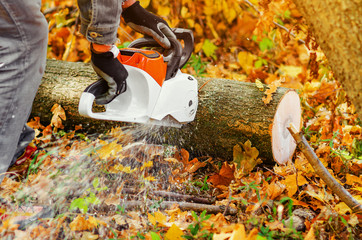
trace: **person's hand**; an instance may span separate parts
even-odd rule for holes
[[[108,91],[101,95],[96,97],[96,103],[102,105],[107,104],[120,94],[126,91],[126,78],[128,77],[128,73],[123,64],[119,61],[117,57],[119,53],[119,51],[117,47],[113,45],[109,51],[105,52],[98,52],[92,47],[91,52],[92,50],[91,60],[92,66],[96,73],[107,82],[109,88]]]
[[[122,13],[122,17],[127,24],[129,26],[136,31],[148,35],[155,39],[163,48],[168,49],[172,46],[168,38],[172,38],[176,39],[175,35],[170,28],[165,20],[149,12],[140,5],[139,0],[130,6],[124,9]]]

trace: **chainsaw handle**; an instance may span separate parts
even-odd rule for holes
[[[172,38],[168,38],[171,44],[170,52],[168,56],[164,56],[164,60],[168,62],[167,68],[166,79],[167,80],[173,77],[179,69],[180,69],[186,64],[192,53],[194,48],[194,39],[192,31],[190,30],[179,28],[173,28],[172,30],[176,36],[176,38],[184,41],[184,48],[178,40]],[[157,47],[162,47],[152,38],[148,37],[144,37],[136,40],[130,43],[129,48]]]
[[[168,40],[170,40],[171,46],[170,51],[168,56],[164,57],[164,60],[168,61],[167,65],[167,69],[166,76],[165,80],[167,80],[174,77],[180,67],[180,63],[182,55],[182,48],[181,43],[176,39],[172,39],[172,38]],[[134,48],[153,47],[160,47],[160,46],[153,38],[149,38],[143,37],[145,38],[140,38],[132,42],[128,47],[129,48]]]
[[[179,68],[181,69],[187,62],[191,55],[194,49],[194,38],[193,33],[192,31],[188,29],[178,28],[173,28],[172,30],[175,35],[176,35],[177,39],[183,40],[184,42],[184,46],[182,50],[182,55]]]

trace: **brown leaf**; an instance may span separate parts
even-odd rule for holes
[[[228,186],[234,178],[235,166],[234,164],[230,165],[226,162],[224,162],[224,163],[218,174],[215,174],[209,177],[208,182],[212,183],[214,186],[223,185]]]
[[[62,123],[62,119],[64,122],[66,119],[66,117],[64,109],[58,104],[54,104],[51,110],[51,111],[53,114],[53,116],[51,120],[51,125],[57,128],[63,129],[64,127]]]
[[[276,92],[277,88],[281,85],[281,81],[283,80],[280,79],[275,81],[274,81],[270,84],[267,86],[270,88],[265,91],[266,96],[262,99],[265,104],[269,104],[272,99],[272,94]]]

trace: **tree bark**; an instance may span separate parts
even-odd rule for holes
[[[212,79],[200,78],[197,83],[202,86],[199,90],[199,106],[195,120],[181,128],[155,128],[154,134],[150,133],[149,139],[154,139],[156,143],[171,144],[182,147],[195,154],[209,155],[227,160],[233,159],[233,147],[239,143],[245,143],[248,139],[259,151],[259,155],[265,162],[274,163],[273,159],[282,164],[289,160],[292,156],[296,146],[287,129],[290,123],[300,126],[301,112],[299,98],[295,91],[287,88],[278,88],[269,104],[264,104],[262,100],[264,93],[257,88],[255,84],[223,79]],[[48,60],[45,74],[34,103],[31,117],[39,116],[44,125],[48,125],[52,116],[50,110],[55,103],[60,104],[66,111],[67,119],[64,123],[66,129],[74,129],[75,125],[82,125],[85,132],[92,133],[102,133],[116,126],[124,125],[124,123],[96,120],[83,117],[78,114],[78,103],[82,92],[89,84],[97,80],[97,76],[89,64]]]
[[[323,1],[307,0],[293,0],[315,36],[318,43],[325,54],[328,60],[337,80],[341,83],[355,107],[358,115],[362,120],[362,67],[362,33],[362,15],[361,0],[327,0]]]

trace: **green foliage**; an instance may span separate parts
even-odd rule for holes
[[[202,61],[202,60],[201,56],[192,54],[188,62],[187,63],[184,67],[184,68],[189,66],[195,70],[196,76],[202,76],[206,73],[206,69],[208,62]]]
[[[255,68],[259,68],[263,66],[267,66],[268,64],[267,60],[264,59],[260,57],[259,56],[257,62],[256,60],[254,64]]]
[[[151,237],[152,240],[161,240],[160,236],[156,233],[151,231],[150,233]]]
[[[259,201],[261,200],[260,193],[259,194],[260,190],[260,186],[259,184],[255,184],[255,181],[253,181],[249,183],[245,182],[242,183],[245,185],[240,187],[237,189],[243,191],[248,192],[252,192],[250,191],[254,190],[256,194]]]
[[[272,40],[268,38],[263,38],[262,41],[259,42],[259,47],[261,51],[270,50],[274,47],[274,44]]]
[[[362,139],[357,139],[356,137],[353,141],[352,146],[352,153],[357,159],[362,160]]]
[[[74,210],[79,209],[82,213],[86,213],[88,210],[90,204],[100,204],[101,202],[94,192],[89,188],[86,191],[86,197],[81,198],[77,198],[72,201],[70,205],[70,210]],[[105,190],[109,188],[105,187],[101,188],[99,187],[99,179],[97,176],[92,182],[93,189],[99,192]]]
[[[27,173],[26,180],[28,180],[29,175],[32,174],[36,174],[46,158],[48,156],[54,153],[56,151],[54,150],[47,153],[43,156],[41,158],[37,163],[37,160],[39,153],[36,154],[32,160],[29,166]]]
[[[193,185],[197,187],[201,187],[200,188],[201,191],[205,191],[209,190],[209,185],[207,181],[208,177],[209,176],[205,176],[204,180],[203,182],[197,181],[192,182]]]
[[[193,217],[195,222],[189,225],[187,229],[190,231],[190,235],[184,235],[183,237],[187,239],[209,239],[211,240],[213,236],[213,234],[206,230],[202,230],[203,226],[203,222],[207,220],[212,216],[210,215],[206,215],[206,210],[205,210],[198,216],[193,210],[191,213]]]

